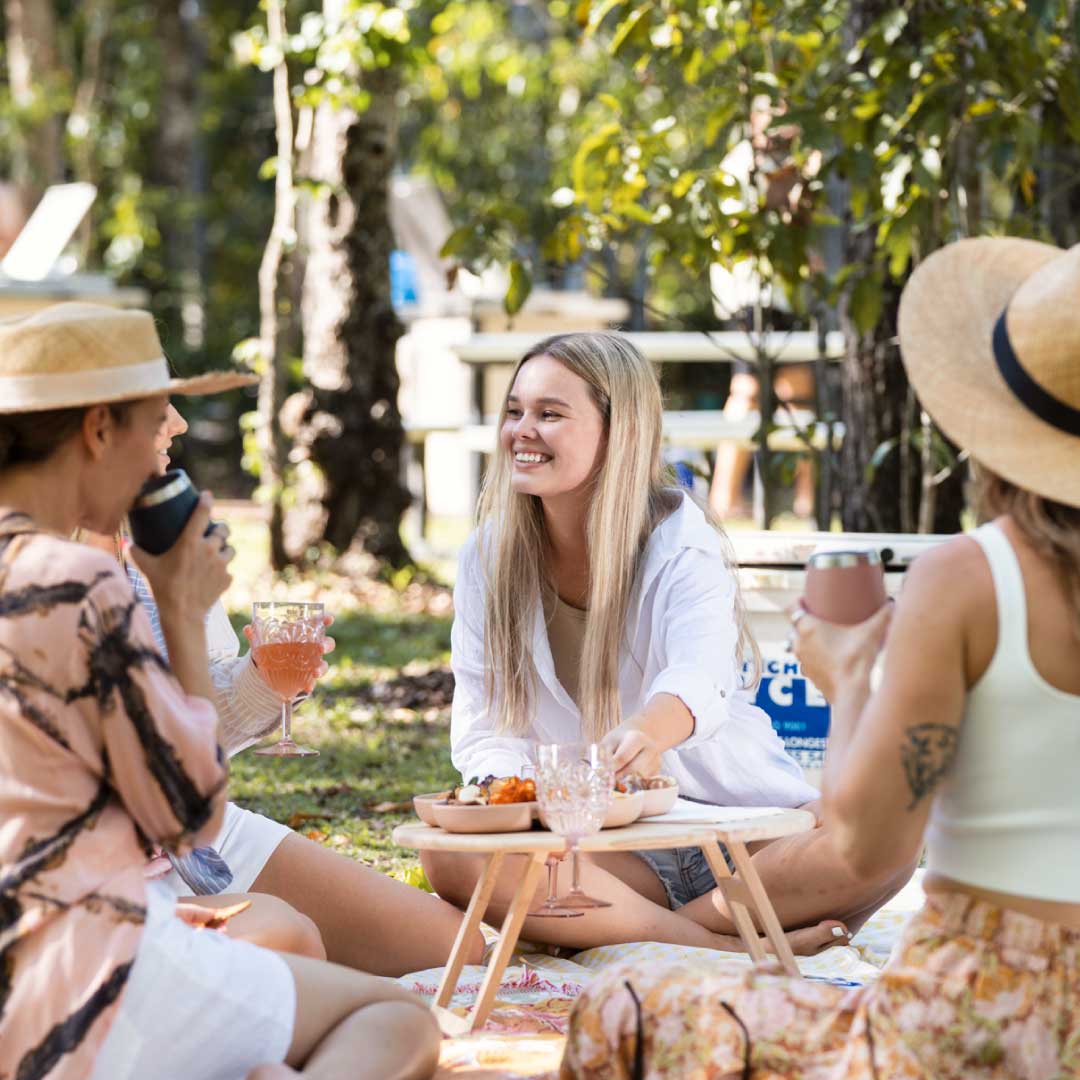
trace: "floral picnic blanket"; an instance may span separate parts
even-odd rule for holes
[[[444,1039],[437,1080],[556,1080],[571,1009],[584,986],[598,971],[610,965],[628,963],[647,965],[677,961],[714,973],[726,967],[736,970],[750,964],[748,955],[649,942],[604,946],[581,952],[568,959],[547,955],[522,941],[504,975],[492,1013],[481,1033]],[[836,946],[817,956],[796,958],[805,977],[851,986],[871,981],[885,964],[907,918],[922,905],[921,870],[906,887],[868,921],[849,946]],[[465,1016],[477,996],[485,972],[482,966],[465,966],[449,1007],[451,1012]],[[443,969],[432,969],[401,978],[401,984],[433,1000]],[[485,927],[489,942],[494,940],[495,932]]]

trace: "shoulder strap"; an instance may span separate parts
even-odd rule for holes
[[[1007,648],[1010,655],[1021,656],[1027,653],[1027,617],[1024,581],[1018,558],[1006,535],[996,523],[991,522],[980,527],[970,534],[981,547],[990,567],[994,584],[998,616],[998,640],[997,651]]]

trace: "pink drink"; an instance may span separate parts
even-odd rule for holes
[[[252,650],[255,664],[271,689],[283,699],[290,701],[306,690],[310,683],[317,677],[323,658],[321,642],[302,642],[257,643]]]
[[[829,622],[851,625],[863,622],[880,609],[887,599],[882,562],[877,552],[871,549],[858,551],[835,551],[815,552],[808,560],[803,601],[806,611]]]

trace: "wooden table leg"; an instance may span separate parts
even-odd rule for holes
[[[489,961],[488,967],[470,1018],[470,1031],[474,1031],[483,1025],[491,1011],[502,977],[517,941],[542,869],[548,856],[547,851],[533,853],[526,868],[523,876],[502,924],[498,941]]]
[[[473,935],[478,929],[491,897],[504,860],[504,852],[495,852],[488,859],[475,887],[453,946],[435,1000],[435,1006],[444,1007],[449,1005],[464,963],[465,954]]]
[[[729,911],[737,930],[754,962],[764,960],[767,954],[748,909],[752,907],[753,901],[743,882],[733,877],[717,841],[713,840],[702,845],[702,850],[708,862],[719,889],[727,902]]]
[[[801,977],[801,973],[775,911],[744,843],[728,841],[727,846],[739,875],[748,890],[752,903],[751,909],[755,914],[770,943],[777,958],[788,975]]]

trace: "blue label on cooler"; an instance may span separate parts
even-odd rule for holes
[[[824,761],[825,744],[830,724],[830,708],[816,687],[803,676],[798,661],[788,653],[762,657],[762,673],[754,702],[769,715],[774,728],[783,741],[788,752],[805,768],[822,768]]]

